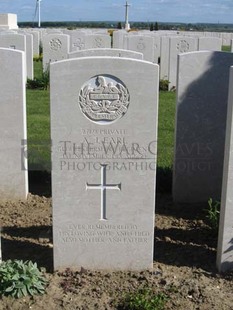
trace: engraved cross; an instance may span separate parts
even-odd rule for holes
[[[86,190],[91,189],[97,189],[101,190],[101,215],[100,220],[107,220],[106,215],[106,190],[108,189],[121,190],[121,183],[117,184],[107,184],[106,181],[106,170],[107,164],[101,164],[101,183],[99,184],[92,184],[86,183]]]

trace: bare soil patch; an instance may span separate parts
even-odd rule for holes
[[[219,275],[215,267],[217,238],[208,225],[203,209],[208,208],[207,204],[200,206],[174,205],[169,194],[157,194],[155,234],[154,270],[141,272],[116,272],[80,270],[64,270],[53,273],[52,222],[51,198],[30,194],[27,201],[8,201],[0,203],[0,220],[2,228],[2,244],[3,260],[14,259],[31,260],[47,270],[46,275],[49,281],[47,293],[42,296],[28,297],[16,300],[4,297],[0,299],[0,309],[18,310],[25,309],[64,309],[68,310],[79,309],[100,309],[104,310],[111,309],[120,309],[118,305],[125,294],[136,291],[140,288],[150,288],[156,293],[164,293],[167,297],[165,309],[198,309],[202,310],[209,309],[224,310],[233,309],[233,273]],[[31,193],[36,190],[31,188]],[[46,191],[49,196],[49,190]]]

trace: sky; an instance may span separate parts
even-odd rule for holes
[[[160,22],[177,22],[194,23],[198,22],[211,23],[233,23],[233,0],[143,0],[130,0],[127,2],[131,5],[129,9],[129,21]],[[41,20],[46,21],[124,21],[125,10],[124,5],[126,0],[41,0]],[[12,13],[17,14],[18,21],[33,21],[35,14],[36,4],[37,0],[0,0],[0,13]]]

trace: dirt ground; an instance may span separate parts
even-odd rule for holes
[[[0,221],[2,228],[2,245],[3,259],[16,259],[31,260],[47,270],[46,274],[49,284],[45,295],[15,299],[3,297],[0,301],[0,310],[47,309],[45,310],[60,309],[72,310],[77,309],[100,309],[105,310],[120,309],[119,304],[123,296],[127,293],[136,291],[141,288],[150,288],[156,293],[162,293],[167,296],[165,309],[171,309],[190,310],[194,309],[205,310],[210,309],[222,310],[233,309],[233,273],[218,275],[215,265],[216,255],[216,234],[209,228],[204,209],[209,206],[196,206],[191,208],[185,205],[178,205],[174,206],[170,194],[164,194],[157,194],[155,232],[154,270],[141,272],[95,272],[83,269],[79,270],[66,270],[52,273],[53,265],[51,198],[40,195],[30,194],[27,201],[7,201],[0,204]],[[45,195],[49,196],[49,189]],[[32,192],[36,192],[33,188]]]

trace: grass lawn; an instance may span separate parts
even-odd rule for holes
[[[49,95],[49,90],[31,90],[27,89],[27,119],[28,135],[29,169],[32,170],[50,170],[51,165],[50,162],[50,118]],[[173,92],[167,92],[161,91],[159,98],[159,113],[158,136],[158,168],[164,170],[171,170],[173,158],[174,132],[175,108],[175,100],[176,94]],[[42,76],[42,66],[41,62],[34,62],[34,67],[35,77],[38,78]]]
[[[27,89],[26,93],[27,107],[27,116],[28,154],[29,170],[42,170],[50,171],[51,167],[50,148],[50,117],[49,90],[45,90]],[[42,65],[41,61],[34,61],[34,78],[42,78]]]
[[[158,132],[158,167],[163,168],[171,168],[173,160],[174,133],[175,117],[175,108],[176,92],[167,92],[161,91],[159,97],[159,109]]]
[[[26,94],[27,104],[27,117],[28,139],[28,150],[29,170],[50,170],[50,118],[49,95],[49,90],[27,90]]]
[[[231,52],[231,46],[222,46],[222,51],[227,52]]]
[[[41,78],[42,76],[43,70],[42,66],[42,62],[40,61],[34,61],[34,77],[37,78]]]

